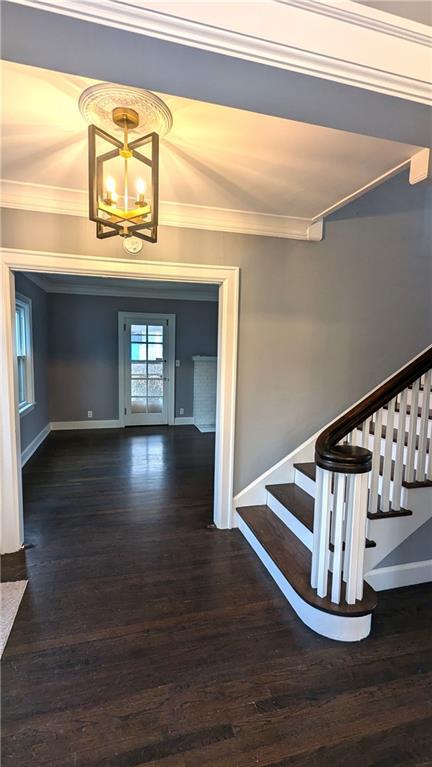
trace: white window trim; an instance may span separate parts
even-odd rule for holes
[[[17,292],[15,296],[15,304],[23,309],[25,313],[26,351],[26,370],[25,374],[26,380],[26,401],[17,409],[21,418],[30,412],[34,409],[35,405],[34,374],[33,332],[32,323],[32,300],[28,297]],[[15,337],[15,357],[17,360],[17,340]]]

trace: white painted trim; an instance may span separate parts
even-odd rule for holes
[[[413,157],[410,164],[409,184],[415,185],[432,177],[432,153],[430,148],[424,148]]]
[[[167,421],[168,425],[174,425],[175,419],[175,391],[176,369],[175,362],[176,314],[140,312],[118,312],[118,363],[119,397],[118,404],[119,420],[121,425],[125,427],[126,421],[126,417],[124,412],[125,402],[125,358],[126,350],[125,346],[124,323],[131,319],[137,322],[153,319],[166,320],[168,331],[168,366],[167,364],[168,381],[167,394],[168,392],[167,413]]]
[[[68,430],[80,430],[103,429],[109,429],[120,428],[121,426],[119,419],[105,420],[99,420],[87,419],[89,420],[72,421],[51,422],[51,431]]]
[[[418,584],[432,581],[432,559],[428,560],[415,562],[393,566],[378,568],[365,574],[365,580],[377,591],[385,590]]]
[[[159,208],[159,225],[225,232],[313,241],[321,241],[323,234],[322,221],[306,218],[270,214],[266,213],[160,201]],[[45,213],[76,216],[88,218],[88,191],[79,190],[5,179],[0,179],[1,207]]]
[[[179,417],[175,417],[174,424],[174,425],[178,426],[183,425],[194,425],[194,420],[193,416],[181,416]]]
[[[239,267],[230,266],[146,261],[118,258],[104,258],[64,253],[57,253],[1,248],[0,253],[1,275],[0,286],[0,390],[2,394],[0,401],[1,451],[0,459],[2,544],[4,553],[18,550],[23,540],[19,429],[16,407],[16,366],[13,353],[14,293],[14,270],[41,273],[74,274],[96,276],[192,283],[215,284],[219,286],[216,444],[215,461],[214,521],[218,528],[229,528],[233,525],[232,511],[236,388],[239,284]]]
[[[297,72],[427,104],[431,103],[429,46],[431,42],[431,30],[426,26],[345,0],[264,0],[248,4],[248,11],[244,13],[243,2],[225,3],[221,10],[216,3],[146,2],[145,6],[138,0],[62,0],[11,0],[17,3],[91,22],[221,54]]]
[[[25,318],[25,330],[27,353],[25,359],[25,368],[26,390],[27,397],[25,403],[18,408],[19,416],[23,417],[33,409],[35,405],[34,366],[33,333],[33,311],[31,298],[16,291],[15,296],[15,306],[19,306],[24,310]],[[15,354],[16,352],[17,340],[15,337]]]
[[[328,613],[313,607],[302,599],[294,589],[270,557],[242,518],[238,515],[237,525],[248,542],[256,553],[271,576],[288,601],[295,612],[304,623],[315,632],[331,639],[342,641],[359,641],[369,635],[371,626],[371,614],[365,616],[345,617]]]
[[[6,264],[0,263],[0,441],[0,509],[1,553],[13,552],[20,548],[24,535],[21,466],[20,428],[18,409],[16,405],[18,397],[17,365],[14,344],[15,302],[15,285],[14,274]]]
[[[63,283],[59,282],[54,283],[47,279],[39,275],[29,273],[25,273],[26,278],[33,282],[39,287],[47,293],[60,294],[114,296],[120,297],[145,298],[156,300],[170,300],[216,302],[218,301],[218,295],[208,291],[202,291],[198,294],[191,290],[178,289],[174,290],[169,289],[148,287],[141,289],[138,282],[136,287],[123,287],[117,286],[113,287],[109,285],[109,281],[107,285],[91,285]]]
[[[318,221],[322,221],[326,217],[356,200],[384,183],[405,170],[410,168],[412,160],[407,160],[390,169],[383,174],[373,179],[364,186],[359,188],[343,198],[337,201],[327,208],[319,212],[316,217]],[[414,154],[413,160],[416,156]]]
[[[34,438],[21,453],[21,466],[22,468],[45,440],[49,434],[51,430],[51,425],[49,422]]]

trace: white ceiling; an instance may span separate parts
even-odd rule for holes
[[[308,224],[388,173],[418,152],[417,147],[167,95],[160,94],[173,113],[173,130],[161,141],[160,162],[160,199],[183,207],[184,211],[193,209],[195,218],[204,217],[222,226],[204,225],[200,228],[224,228],[222,220],[229,214],[247,213],[251,222],[258,215],[298,219]],[[87,127],[78,111],[78,100],[82,90],[96,82],[88,79],[2,61],[3,97],[3,156],[2,179],[29,185],[27,206],[38,209],[38,198],[45,195],[68,197],[68,190],[77,190],[82,196],[82,206],[86,206],[87,168]],[[7,194],[3,204],[8,204]]]

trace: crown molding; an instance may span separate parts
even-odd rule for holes
[[[303,240],[318,241],[322,239],[322,222],[310,219],[212,207],[161,201],[159,209],[159,225],[205,230]],[[0,184],[1,207],[45,213],[88,217],[88,196],[86,191],[1,179]]]
[[[137,0],[18,0],[10,0],[16,3],[168,41],[293,71],[425,104],[432,104],[432,86],[430,79],[432,64],[432,31],[429,27],[345,0],[262,0],[258,3],[249,3],[248,13],[244,14],[243,2],[223,3],[223,10],[215,3],[146,2],[145,6]],[[263,7],[265,12],[265,29],[263,29]]]
[[[79,277],[77,277],[78,282],[74,284],[67,282],[52,282],[41,274],[22,272],[26,277],[45,292],[51,294],[62,294],[123,297],[191,301],[218,302],[218,295],[211,291],[202,291],[198,294],[189,288],[186,284],[184,289],[169,289],[169,283],[161,283],[161,287],[150,288],[147,286],[142,288],[136,287],[132,288],[128,287],[96,285],[92,286],[79,283]]]

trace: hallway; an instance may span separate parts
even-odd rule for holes
[[[430,631],[432,611],[429,584],[381,594],[370,638],[358,644],[338,644],[313,633],[300,622],[238,531],[217,531],[206,529],[212,517],[214,434],[202,434],[192,426],[53,432],[23,470],[27,551],[3,557],[2,580],[30,579],[3,660],[3,767],[139,767],[306,767],[432,764],[430,703],[432,658]]]

